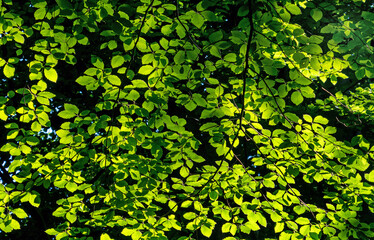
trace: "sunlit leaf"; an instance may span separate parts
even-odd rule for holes
[[[5,65],[3,69],[3,72],[6,77],[9,78],[13,77],[15,73],[15,68],[11,63],[10,65],[9,63]]]
[[[117,55],[113,57],[111,61],[111,64],[112,68],[116,68],[121,66],[125,61],[124,57],[120,55]]]
[[[303,98],[302,94],[298,91],[294,91],[291,95],[291,99],[294,104],[297,105],[301,104],[302,103],[304,98]]]

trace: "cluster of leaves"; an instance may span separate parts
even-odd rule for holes
[[[372,78],[374,74],[374,61],[372,33],[374,26],[373,3],[360,0],[309,1],[239,0],[166,1],[158,0],[125,1],[115,0],[41,0],[21,1],[3,0],[0,10],[0,127],[2,134],[0,138],[0,237],[8,239],[19,239],[22,235],[32,239],[199,239],[206,238],[232,240],[237,239],[370,239],[374,237],[374,170],[372,162],[374,151]]]

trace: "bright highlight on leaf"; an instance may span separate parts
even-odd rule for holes
[[[11,63],[10,65],[9,63],[5,65],[3,69],[3,72],[6,77],[9,78],[13,77],[15,73],[15,68]]]
[[[45,68],[44,70],[44,74],[47,79],[53,82],[57,82],[58,76],[57,71],[53,68]]]
[[[100,236],[100,240],[112,240],[112,238],[109,238],[111,237],[107,234],[105,233]]]
[[[139,74],[145,75],[149,75],[154,69],[152,66],[148,65],[144,66],[142,66],[139,70]]]
[[[112,68],[117,68],[121,66],[125,61],[124,57],[120,55],[117,55],[113,57],[111,61],[111,64]]]

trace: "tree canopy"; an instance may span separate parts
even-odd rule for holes
[[[226,239],[308,239],[374,239],[374,100],[372,79],[374,75],[374,2],[367,0],[201,0],[147,0],[131,1],[109,0],[3,0],[0,5],[0,238],[5,239],[121,239]]]

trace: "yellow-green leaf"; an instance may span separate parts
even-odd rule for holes
[[[45,68],[44,70],[44,74],[47,79],[53,82],[57,82],[58,76],[57,71],[53,68]]]
[[[13,77],[15,72],[15,67],[11,64],[9,63],[5,65],[3,69],[3,72],[6,77],[9,78]]]
[[[298,91],[296,91],[292,93],[291,97],[291,101],[296,105],[298,105],[302,103],[304,98],[303,98],[302,94]]]
[[[149,75],[154,69],[151,65],[144,65],[146,66],[142,66],[139,70],[139,74],[145,75]]]

